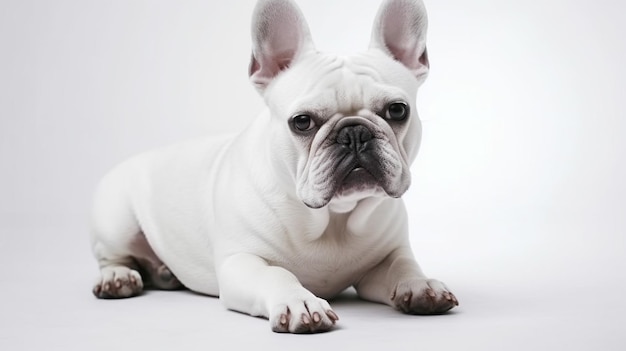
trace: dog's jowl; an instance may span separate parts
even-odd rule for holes
[[[326,300],[353,286],[362,299],[383,303],[409,314],[440,314],[458,305],[457,300],[443,283],[425,276],[416,262],[409,244],[407,213],[402,198],[411,183],[410,167],[420,145],[421,127],[415,102],[417,90],[429,73],[426,45],[427,16],[421,0],[385,0],[375,17],[369,49],[349,57],[317,52],[302,13],[291,0],[260,0],[252,18],[253,48],[248,75],[268,107],[238,136],[194,140],[136,156],[113,169],[101,181],[95,193],[92,226],[92,245],[102,273],[92,291],[98,298],[123,298],[139,295],[146,285],[161,289],[187,288],[206,295],[218,296],[226,308],[269,319],[272,331],[298,333],[328,331],[339,319]]]

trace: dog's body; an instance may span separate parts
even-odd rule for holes
[[[425,277],[415,261],[409,245],[406,211],[400,197],[410,185],[409,167],[418,150],[421,131],[413,99],[428,70],[425,43],[426,16],[420,0],[388,0],[382,6],[375,24],[370,50],[361,55],[342,57],[315,52],[304,20],[296,6],[287,0],[262,0],[256,8],[253,25],[253,54],[250,77],[264,97],[269,109],[237,136],[196,140],[137,156],[114,169],[101,181],[96,194],[93,221],[93,248],[103,273],[93,292],[100,298],[129,297],[141,293],[144,280],[162,289],[186,288],[220,298],[228,308],[269,319],[273,330],[283,332],[311,332],[329,330],[338,318],[325,300],[353,285],[362,298],[388,304],[411,314],[441,313],[458,304],[442,283]]]

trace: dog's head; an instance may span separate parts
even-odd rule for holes
[[[348,57],[320,53],[315,50],[306,22],[297,6],[291,0],[260,0],[254,13],[252,26],[253,50],[249,73],[252,81],[264,98],[271,112],[271,124],[276,132],[271,138],[285,151],[280,153],[294,177],[298,196],[310,208],[319,208],[333,202],[356,201],[371,196],[400,197],[409,187],[411,178],[409,167],[417,152],[421,136],[421,127],[415,104],[417,89],[426,78],[429,67],[425,42],[427,22],[426,12],[421,0],[387,0],[382,4],[374,23],[369,51]]]

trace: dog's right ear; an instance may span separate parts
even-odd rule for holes
[[[249,70],[250,79],[257,89],[261,93],[280,72],[286,69],[303,54],[315,50],[308,26],[298,6],[290,0],[259,0],[253,13],[252,24],[252,55]]]

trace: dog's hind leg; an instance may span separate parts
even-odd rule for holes
[[[154,252],[143,234],[139,234],[132,243],[133,251],[133,256],[135,260],[139,265],[139,271],[145,279],[145,284],[148,286],[164,290],[173,290],[183,288],[183,286],[170,270],[157,256]]]
[[[94,295],[99,298],[126,298],[141,294],[145,285],[151,285],[160,289],[176,289],[182,287],[179,281],[161,261],[156,255],[148,243],[138,222],[130,200],[129,172],[128,165],[122,165],[110,173],[101,181],[95,194],[91,228],[92,250],[99,264],[101,275],[93,288]]]

